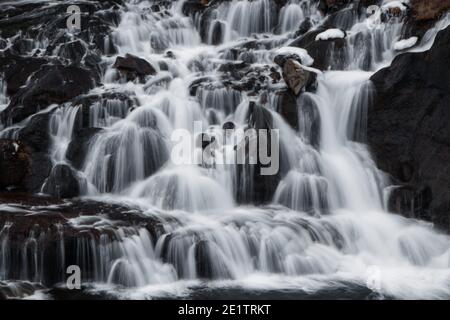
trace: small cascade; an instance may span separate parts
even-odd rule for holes
[[[310,2],[312,1],[298,0],[290,0],[281,8],[279,16],[279,23],[280,33],[292,32],[297,30],[300,25],[304,22],[306,18],[310,19],[312,23],[313,22],[319,19],[316,6],[317,4]]]
[[[120,120],[127,117],[130,111],[131,107],[128,101],[123,101],[119,99],[101,99],[103,100],[94,103],[89,109],[89,126],[95,128],[109,127],[113,125]]]
[[[80,107],[62,106],[64,107],[57,108],[52,114],[50,118],[50,130],[49,130],[52,141],[53,146],[52,147],[51,157],[53,164],[64,163],[66,159],[66,154],[68,146],[72,139],[73,133],[76,126],[77,118],[79,114]]]
[[[277,20],[275,4],[270,0],[257,0],[253,1],[245,0],[232,0],[234,1],[221,3],[215,11],[216,18],[209,24],[209,32],[208,43],[218,42],[213,40],[219,30],[222,35],[220,41],[225,43],[240,37],[247,37],[253,34],[257,34],[270,32],[277,24]]]
[[[208,119],[210,123],[223,123],[226,117],[234,112],[239,104],[241,103],[242,98],[242,94],[238,91],[231,88],[221,87],[202,87],[197,90],[196,96],[203,110],[209,115]]]
[[[9,104],[9,100],[7,96],[6,89],[6,83],[0,77],[0,112],[4,110],[8,105]]]

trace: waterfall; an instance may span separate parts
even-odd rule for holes
[[[367,272],[374,266],[382,275],[379,288],[370,289],[382,297],[413,298],[450,298],[450,238],[427,225],[386,212],[386,190],[392,183],[377,167],[366,144],[367,111],[374,99],[370,76],[380,68],[390,64],[397,54],[393,46],[402,33],[402,21],[394,21],[369,28],[364,17],[352,18],[345,40],[345,55],[328,54],[333,69],[317,73],[317,89],[293,98],[293,119],[280,115],[278,93],[286,89],[285,81],[269,79],[278,50],[292,42],[296,30],[305,19],[310,18],[315,28],[326,20],[317,13],[316,5],[304,0],[289,0],[281,9],[271,0],[231,0],[210,8],[206,39],[203,44],[197,17],[182,15],[182,0],[158,11],[152,10],[150,1],[130,1],[121,9],[121,18],[110,39],[118,53],[102,57],[106,66],[102,85],[88,94],[120,93],[131,98],[133,103],[117,98],[103,98],[87,106],[71,105],[52,105],[50,120],[50,157],[54,166],[68,165],[84,187],[80,201],[100,201],[113,205],[132,206],[119,215],[109,216],[104,209],[95,216],[79,216],[46,228],[36,226],[21,243],[10,232],[16,225],[10,221],[0,226],[0,280],[17,279],[48,285],[63,282],[65,265],[77,264],[84,271],[83,284],[106,284],[107,288],[92,288],[122,297],[147,298],[162,296],[181,296],[202,286],[262,290],[266,288],[314,291],[334,284],[367,286]],[[278,129],[280,141],[280,171],[271,177],[257,176],[258,165],[223,164],[219,161],[229,155],[235,158],[237,146],[247,140],[236,133],[220,140],[225,127],[235,131],[253,129]],[[193,141],[189,151],[196,156],[205,148],[197,145],[196,123],[200,123],[201,133],[215,138],[211,162],[198,164],[178,164],[170,157],[176,145],[171,136],[177,132]],[[143,79],[125,80],[114,67],[115,57],[132,54],[148,61],[158,73]],[[81,126],[100,129],[90,140],[81,166],[76,169],[66,157],[69,146],[80,126],[81,117],[89,120]],[[36,211],[43,215],[50,207],[7,206],[5,212],[16,210],[24,214]],[[27,124],[27,120],[2,131],[0,137],[11,136]],[[44,254],[48,238],[56,239],[54,257]],[[6,102],[0,81],[0,111]],[[440,25],[424,37],[429,40],[444,26]],[[55,271],[54,279],[48,279],[48,262]],[[216,28],[222,29],[220,41],[213,40]],[[299,122],[296,130],[288,123],[290,119]],[[260,85],[260,78],[270,84]]]
[[[8,106],[9,100],[6,93],[6,83],[2,80],[4,79],[0,79],[0,111],[2,111]]]

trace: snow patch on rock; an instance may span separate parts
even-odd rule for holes
[[[276,54],[284,55],[285,54],[294,54],[298,56],[301,60],[303,65],[306,66],[310,66],[314,63],[314,59],[308,54],[307,50],[303,49],[304,48],[290,47],[280,47],[276,52]]]
[[[345,38],[345,32],[339,29],[329,29],[317,35],[315,39],[316,41],[320,41],[320,40],[324,41],[334,39],[338,39]]]
[[[405,39],[398,41],[394,44],[394,48],[396,51],[400,51],[411,48],[411,47],[415,46],[418,41],[418,37],[410,37],[412,38]]]

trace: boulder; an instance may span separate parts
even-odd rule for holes
[[[4,189],[10,187],[22,187],[24,184],[25,178],[30,174],[31,158],[30,150],[21,142],[17,140],[0,139],[0,189]]]
[[[303,35],[309,31],[310,31],[313,26],[313,25],[310,18],[308,17],[301,23],[299,27],[295,33],[295,36],[298,37],[302,35]]]
[[[80,188],[78,180],[74,171],[67,165],[63,164],[59,164],[54,166],[52,170],[50,175],[43,186],[42,192],[56,198],[73,198],[79,196],[80,192]]]
[[[284,119],[290,126],[296,130],[298,130],[299,126],[298,119],[299,118],[298,111],[297,98],[291,90],[284,90],[278,93],[279,97],[278,111]]]
[[[341,38],[316,41],[317,35],[327,30],[327,28],[320,27],[310,31],[291,42],[289,46],[297,47],[305,49],[314,60],[312,67],[322,70],[333,69],[331,70],[343,69],[346,63],[347,43],[346,39]]]
[[[265,166],[257,159],[256,164],[249,164],[249,156],[250,148],[253,144],[249,143],[251,139],[257,139],[257,136],[253,136],[234,148],[244,148],[245,152],[246,160],[245,164],[238,164],[236,177],[237,185],[235,197],[239,203],[249,203],[257,205],[262,204],[269,203],[274,195],[281,178],[280,172],[273,175],[262,175],[261,170]],[[249,105],[249,110],[247,116],[248,127],[257,130],[259,135],[259,129],[267,130],[271,134],[270,129],[274,128],[272,115],[269,110],[255,102],[251,101]],[[270,153],[270,137],[268,137],[268,149]],[[280,157],[282,157],[282,150],[280,150]],[[261,148],[258,144],[256,148]]]
[[[9,105],[1,114],[1,116],[4,122],[16,123],[21,121],[38,111],[39,109],[44,108],[52,104],[58,104],[66,102],[79,95],[87,92],[99,84],[99,79],[89,70],[75,66],[49,65],[44,65],[37,72],[32,75],[28,86],[22,88],[13,96]]]
[[[412,12],[412,16],[414,19],[419,21],[434,20],[438,19],[442,14],[450,10],[450,0],[411,0],[410,4]]]
[[[0,71],[4,73],[4,78],[7,85],[7,89],[6,93],[11,96],[17,93],[27,80],[32,74],[40,69],[42,65],[47,63],[47,60],[42,58],[26,57],[22,57],[8,50],[6,52],[0,53]]]
[[[156,74],[156,70],[155,70],[150,63],[145,60],[130,54],[126,54],[125,57],[117,57],[116,62],[115,60],[114,68],[118,69],[120,72],[126,76],[127,80],[133,80],[137,78],[141,79],[148,75],[152,75]]]
[[[81,40],[77,40],[62,44],[59,48],[58,52],[58,56],[62,58],[70,61],[70,63],[79,64],[87,52],[86,44]]]
[[[41,191],[41,188],[45,180],[49,176],[52,166],[48,151],[50,146],[49,125],[49,120],[52,113],[43,113],[32,116],[23,128],[18,131],[18,139],[22,142],[29,148],[31,160],[30,165],[30,173],[25,177],[24,186],[26,191],[32,193],[37,193]]]
[[[351,4],[352,0],[320,0],[318,8],[325,14],[333,13],[334,12],[339,11],[344,8],[350,4]]]
[[[103,130],[99,128],[84,128],[75,132],[67,150],[66,157],[76,169],[81,170],[88,152],[90,144],[95,135]]]
[[[300,64],[296,61],[292,59],[288,59],[283,66],[283,77],[289,89],[297,96],[301,91],[308,83],[310,78],[310,72],[304,70]]]
[[[406,217],[415,219],[426,220],[431,220],[430,205],[432,198],[431,190],[429,186],[421,185],[410,185],[406,184],[404,185],[393,189],[388,200],[388,207],[389,211],[398,213]]]
[[[249,64],[242,61],[231,61],[233,62],[228,62],[221,65],[218,70],[221,72],[235,72],[246,68],[250,65]]]
[[[397,56],[390,67],[381,70],[371,77],[376,90],[376,97],[374,103],[368,110],[368,141],[378,166],[390,175],[396,184],[406,184],[415,190],[411,192],[413,198],[425,186],[429,186],[431,200],[429,204],[430,219],[448,231],[449,227],[448,222],[443,222],[442,215],[449,217],[449,211],[442,212],[443,208],[450,208],[450,141],[450,127],[447,122],[450,117],[450,94],[448,87],[450,80],[450,65],[448,61],[448,52],[450,52],[450,27],[438,33],[433,47],[429,51],[418,53],[407,53]]]

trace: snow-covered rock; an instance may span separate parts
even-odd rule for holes
[[[411,48],[412,47],[418,42],[418,37],[410,37],[412,38],[405,39],[398,41],[394,44],[394,49],[398,51],[400,51]]]
[[[345,32],[340,29],[330,29],[318,34],[315,39],[317,41],[324,41],[328,40],[345,38],[346,35]]]
[[[276,52],[277,55],[288,55],[293,54],[298,56],[301,60],[303,65],[306,66],[310,66],[314,63],[314,59],[308,54],[307,50],[303,49],[304,48],[290,47],[280,47]]]
[[[409,0],[408,1],[406,0],[401,1],[399,0],[396,0],[392,1],[384,1],[382,7],[383,10],[386,11],[390,11],[388,10],[397,8],[403,11],[407,10],[407,4],[409,4]]]

